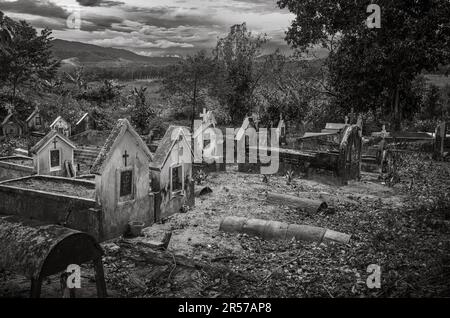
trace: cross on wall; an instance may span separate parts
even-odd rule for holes
[[[55,137],[53,141],[54,147],[55,150],[56,148],[57,140]]]
[[[124,158],[124,164],[126,168],[127,166],[127,160],[129,156],[129,155],[126,150],[125,151],[122,157]]]

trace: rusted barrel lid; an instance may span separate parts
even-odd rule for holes
[[[0,268],[22,274],[27,277],[36,279],[57,273],[66,269],[69,264],[81,264],[101,256],[103,252],[101,248],[94,238],[88,234],[61,226],[52,224],[45,224],[37,221],[24,219],[14,216],[0,216]]]

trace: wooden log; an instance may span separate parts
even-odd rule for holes
[[[309,214],[317,213],[327,208],[328,206],[326,202],[322,200],[315,200],[306,198],[302,198],[290,195],[279,194],[273,193],[268,193],[266,199],[268,203],[276,205],[283,205],[303,210]]]

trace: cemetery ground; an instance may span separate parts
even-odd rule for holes
[[[156,224],[144,230],[144,236],[132,239],[116,239],[103,244],[105,273],[109,295],[115,297],[410,297],[450,296],[449,253],[450,212],[449,208],[450,164],[427,161],[413,154],[398,171],[400,181],[390,188],[373,173],[363,173],[360,181],[352,181],[346,186],[336,186],[322,181],[306,180],[297,176],[288,184],[284,176],[270,176],[265,184],[260,175],[239,173],[237,167],[229,166],[227,172],[210,173],[201,185],[211,187],[213,192],[196,199],[196,206],[185,213],[175,214],[162,224]],[[319,226],[352,235],[349,244],[328,243],[324,244],[288,241],[269,241],[243,234],[225,233],[219,231],[220,220],[227,216],[237,216]],[[314,215],[280,206],[269,205],[264,199],[267,191],[316,198],[321,196],[334,208]],[[29,281],[3,271],[0,275],[0,296],[28,297]],[[94,276],[92,266],[82,266],[82,289],[77,291],[77,297],[95,296]],[[371,263],[381,266],[381,289],[369,289],[366,284],[367,268]],[[60,297],[60,276],[53,276],[43,285],[42,297]],[[173,233],[167,251],[157,251],[149,245],[149,241],[161,239],[166,230]]]

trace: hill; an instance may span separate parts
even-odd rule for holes
[[[52,41],[53,47],[52,49],[55,56],[62,60],[63,64],[76,65],[87,65],[92,64],[108,66],[115,65],[117,66],[132,63],[140,63],[148,65],[153,65],[157,66],[173,64],[179,61],[181,59],[174,57],[150,57],[139,55],[128,50],[103,47],[95,45],[78,42],[56,39]]]

